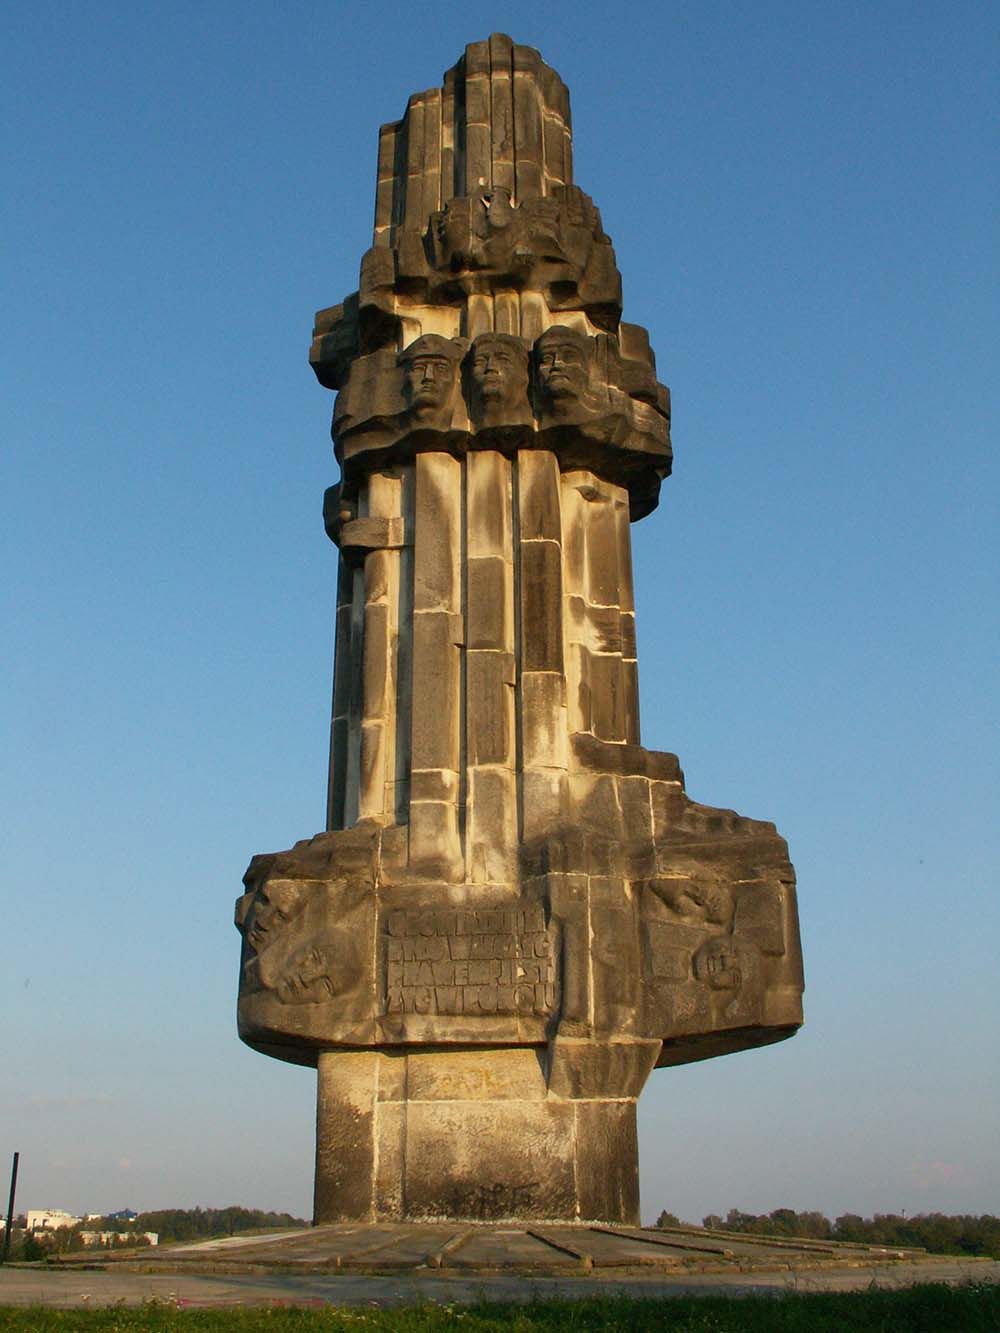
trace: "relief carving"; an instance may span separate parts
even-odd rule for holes
[[[490,332],[479,335],[473,342],[465,362],[469,415],[476,430],[531,426],[532,418],[528,398],[529,368],[529,352],[524,340],[509,334]]]
[[[344,995],[357,985],[362,971],[357,937],[344,930],[330,930],[327,934],[296,953],[274,979],[271,987],[276,991],[278,999],[284,1004],[321,1002]]]
[[[408,421],[415,428],[448,431],[452,426],[455,401],[458,395],[460,363],[465,350],[462,343],[436,334],[427,334],[420,337],[399,353],[398,362],[403,371],[403,393]]]

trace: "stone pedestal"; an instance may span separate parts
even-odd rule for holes
[[[781,1040],[800,1025],[802,981],[793,870],[775,826],[690,801],[676,756],[641,747],[629,524],[651,513],[671,465],[670,400],[643,329],[621,321],[621,280],[595,204],[573,183],[567,89],[536,52],[499,35],[471,46],[440,88],[412,97],[402,120],[382,127],[374,243],[362,261],[358,292],[318,315],[310,360],[321,382],[337,391],[332,432],[342,480],[326,493],[325,525],[339,552],[327,830],[285,852],[253,857],[236,913],[242,934],[239,1034],[262,1053],[319,1068],[315,1220],[434,1218],[637,1221],[636,1100],[651,1070]]]
[[[634,1223],[638,1220],[636,1098],[659,1048],[646,1042],[623,1048],[621,1065],[632,1075],[615,1088],[602,1084],[599,1095],[557,1094],[549,1084],[546,1050],[522,1046],[496,1049],[416,1048],[406,1053],[327,1051],[319,1055],[315,1216],[318,1221],[378,1219],[598,1219]]]

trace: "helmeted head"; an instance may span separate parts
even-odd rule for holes
[[[422,424],[445,428],[450,426],[451,409],[459,379],[459,367],[464,351],[462,344],[435,334],[426,334],[418,338],[398,355],[398,363],[403,369],[403,386],[405,399],[414,418]]]
[[[475,421],[492,425],[514,424],[524,418],[526,408],[529,373],[529,352],[523,341],[514,335],[488,331],[476,338],[465,360],[469,387],[470,411]]]
[[[558,408],[582,399],[588,387],[590,375],[591,343],[586,335],[564,325],[554,325],[547,330],[535,341],[532,359],[535,389],[543,407]]]

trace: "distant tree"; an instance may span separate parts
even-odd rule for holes
[[[662,1211],[656,1221],[656,1226],[660,1228],[667,1227],[679,1227],[683,1225],[678,1217],[670,1212]]]
[[[903,1214],[877,1214],[868,1219],[850,1213],[839,1216],[833,1223],[819,1211],[798,1212],[788,1208],[779,1208],[766,1215],[754,1215],[731,1208],[723,1220],[717,1213],[703,1217],[703,1226],[708,1229],[786,1237],[797,1237],[886,1247],[917,1248],[940,1254],[1000,1257],[1000,1217],[963,1215],[923,1214],[907,1217]]]
[[[221,1236],[229,1236],[249,1231],[276,1228],[288,1229],[308,1226],[307,1222],[286,1213],[267,1212],[235,1206],[219,1209],[205,1209],[199,1206],[193,1209],[165,1209],[140,1213],[132,1225],[136,1231],[152,1231],[158,1233],[160,1242],[192,1241]]]

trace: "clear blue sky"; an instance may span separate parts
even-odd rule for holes
[[[635,534],[644,744],[680,754],[694,798],[779,822],[799,872],[808,1024],[792,1043],[653,1075],[641,1104],[643,1213],[815,1208],[827,1211],[1000,1211],[998,987],[998,523],[996,6],[970,0],[601,4],[21,3],[3,19],[4,363],[3,949],[0,953],[0,1178],[22,1150],[21,1205],[81,1209],[239,1203],[309,1214],[314,1076],[247,1050],[234,1033],[238,940],[230,915],[248,857],[318,832],[323,816],[336,560],[319,520],[322,490],[337,478],[327,435],[332,402],[306,365],[312,312],[354,290],[372,219],[377,128],[492,29],[538,47],[572,89],[578,183],[595,198],[619,255],[627,319],[647,325],[674,402],[676,474]]]

